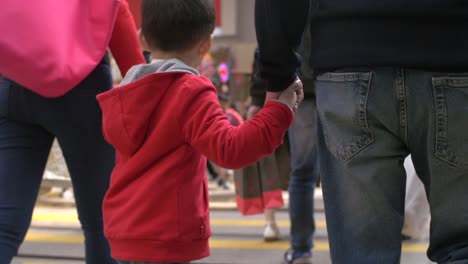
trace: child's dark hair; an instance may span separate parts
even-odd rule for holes
[[[215,25],[215,12],[212,0],[142,0],[142,32],[148,45],[152,48],[167,52],[178,51],[183,51],[191,48],[204,38],[210,35],[214,31]]]

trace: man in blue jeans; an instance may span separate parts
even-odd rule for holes
[[[311,264],[312,262],[313,235],[315,231],[314,214],[314,193],[318,172],[317,154],[316,141],[315,102],[313,98],[309,97],[303,100],[296,114],[295,119],[288,133],[289,137],[291,157],[291,166],[292,172],[289,184],[289,210],[291,225],[291,248],[285,253],[283,263],[286,264]],[[306,97],[308,88],[304,84],[304,90]]]
[[[411,153],[417,173],[425,185],[430,203],[432,220],[428,258],[437,263],[468,263],[468,136],[466,132],[468,125],[468,1],[450,0],[380,0],[311,0],[284,1],[256,0],[256,27],[260,50],[261,76],[268,81],[269,91],[281,91],[294,81],[299,61],[293,50],[300,42],[310,4],[311,10],[310,34],[312,40],[309,63],[316,73],[315,82],[318,118],[318,148],[332,263],[374,264],[399,263],[401,252],[401,233],[403,224],[405,189],[404,158]]]
[[[285,264],[312,264],[313,235],[315,231],[314,212],[314,192],[319,171],[318,167],[316,137],[316,115],[315,92],[313,80],[313,71],[307,64],[303,64],[299,74],[303,83],[305,98],[302,102],[295,116],[293,123],[288,132],[290,148],[291,162],[291,177],[289,181],[289,213],[291,225],[290,233],[291,235],[291,248],[285,252],[283,262]],[[265,97],[265,82],[258,76],[258,72],[254,72],[253,83],[251,87],[252,104],[254,109],[260,109]],[[311,44],[310,35],[306,30],[303,35],[299,52],[304,58],[308,58],[310,53],[308,47]],[[254,66],[255,71],[259,68]]]
[[[305,98],[299,107],[292,125],[288,132],[289,138],[291,158],[291,167],[292,171],[289,186],[289,212],[291,224],[291,249],[285,253],[283,263],[286,264],[311,264],[312,262],[313,235],[315,231],[314,210],[314,192],[319,172],[317,154],[316,125],[316,111],[315,92],[313,80],[313,71],[308,64],[303,64],[300,69],[299,75],[303,83],[303,87]],[[311,42],[310,35],[305,29],[298,52],[306,59],[310,56],[310,51],[308,48]]]

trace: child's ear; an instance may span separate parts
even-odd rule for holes
[[[141,27],[138,31],[138,38],[141,46],[143,50],[148,51],[150,51],[149,46],[146,40],[146,39],[142,33]]]
[[[211,49],[212,43],[212,39],[213,39],[211,35],[210,36],[202,40],[199,47],[199,51],[200,55],[204,55],[203,56],[208,53]]]

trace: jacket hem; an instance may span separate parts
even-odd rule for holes
[[[126,261],[149,262],[188,262],[204,258],[210,255],[208,239],[195,240],[189,241],[163,241],[139,239],[118,239],[108,238],[111,248],[112,257],[119,260]]]

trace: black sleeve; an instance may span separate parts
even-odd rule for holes
[[[266,83],[260,76],[259,63],[258,58],[259,60],[259,54],[258,47],[255,51],[254,56],[253,69],[250,84],[250,95],[252,98],[252,105],[258,106],[261,107],[263,106],[266,94]]]
[[[256,32],[260,53],[260,75],[266,82],[267,91],[281,91],[287,88],[296,78],[296,72],[300,65],[300,57],[296,54],[295,49],[299,45],[307,18],[309,9],[309,0],[293,0],[289,1],[281,0],[256,0],[255,15]]]

